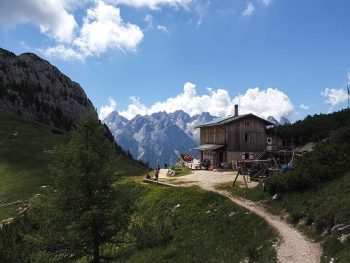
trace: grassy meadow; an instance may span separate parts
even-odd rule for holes
[[[104,252],[106,256],[119,258],[116,262],[240,262],[247,260],[251,262],[276,262],[276,253],[273,244],[276,240],[276,235],[264,220],[242,208],[236,205],[226,198],[214,193],[201,190],[197,187],[185,188],[173,188],[151,185],[145,185],[143,189],[139,204],[132,219],[129,236],[129,242],[123,244],[106,246]]]

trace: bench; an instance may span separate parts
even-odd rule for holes
[[[153,183],[159,185],[174,187],[180,187],[177,185],[171,184],[163,182],[151,180],[152,179],[144,179],[144,182],[151,183]]]

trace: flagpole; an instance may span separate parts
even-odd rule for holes
[[[348,100],[348,110],[349,108],[349,102],[350,92],[349,87],[347,82],[347,86]]]

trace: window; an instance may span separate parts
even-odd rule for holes
[[[245,121],[245,126],[249,126],[249,121]]]
[[[245,133],[245,142],[249,142],[250,138],[249,134],[247,133]]]

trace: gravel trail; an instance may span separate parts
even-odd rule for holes
[[[233,182],[235,175],[233,172],[224,172],[200,171],[194,171],[190,175],[172,178],[172,182],[176,183],[178,181],[186,185],[197,185],[206,190],[216,192],[228,198],[237,204],[243,207],[265,219],[268,223],[278,231],[280,238],[280,242],[277,251],[277,258],[279,263],[313,263],[320,262],[322,251],[320,244],[312,241],[305,237],[301,233],[278,216],[272,214],[258,204],[254,202],[232,196],[230,192],[216,189],[216,186],[223,183]],[[166,180],[170,178],[166,176],[166,171],[161,171],[159,179]],[[255,186],[253,182],[247,184],[251,187]]]

